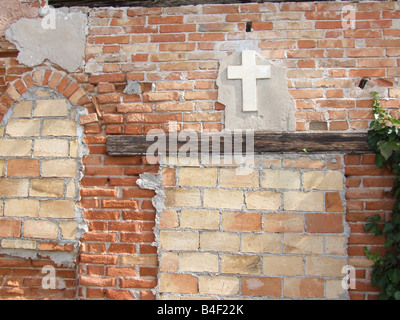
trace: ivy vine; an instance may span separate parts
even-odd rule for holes
[[[373,109],[374,119],[371,123],[368,133],[368,143],[373,152],[376,154],[376,166],[379,168],[386,166],[392,170],[396,177],[392,190],[392,193],[396,200],[391,217],[387,222],[381,221],[381,216],[377,214],[366,219],[368,223],[364,227],[364,231],[373,233],[377,236],[385,236],[385,241],[384,246],[389,248],[383,256],[365,247],[364,252],[369,259],[373,260],[371,280],[371,285],[380,287],[382,290],[379,295],[379,299],[384,300],[400,300],[400,119],[395,119],[390,116],[388,112],[381,107],[380,101],[377,92],[372,92],[373,98]]]

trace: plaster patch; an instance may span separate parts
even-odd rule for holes
[[[218,101],[225,106],[225,127],[232,130],[237,129],[251,129],[257,131],[284,132],[295,131],[295,120],[294,115],[296,108],[294,100],[288,91],[286,77],[286,69],[272,64],[259,54],[255,52],[256,60],[256,64],[260,66],[266,65],[270,67],[270,78],[266,79],[258,79],[256,83],[257,95],[257,111],[253,112],[243,112],[242,80],[229,80],[227,71],[229,66],[242,66],[242,52],[236,52],[229,56],[220,60],[220,67],[217,80],[218,92]]]
[[[66,13],[57,9],[56,18],[55,29],[44,29],[42,26],[42,19],[31,19],[23,18],[13,24],[7,29],[5,33],[7,40],[15,44],[19,52],[17,59],[21,63],[31,67],[40,65],[47,59],[70,72],[74,72],[83,64],[85,53],[87,16],[80,12]]]

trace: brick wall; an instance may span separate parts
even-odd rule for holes
[[[287,68],[288,89],[296,102],[296,127],[298,131],[365,131],[372,116],[370,91],[377,90],[383,99],[382,104],[396,117],[398,108],[399,42],[399,4],[393,1],[353,3],[356,13],[356,29],[343,29],[341,22],[343,3],[331,2],[278,3],[186,6],[175,8],[138,8],[76,9],[88,13],[89,23],[84,67],[71,74],[46,61],[42,66],[31,68],[18,64],[16,47],[1,38],[0,72],[0,121],[7,126],[1,132],[2,140],[43,140],[42,136],[8,137],[8,122],[27,120],[22,117],[14,118],[13,112],[29,101],[35,106],[42,97],[33,100],[31,95],[35,90],[49,91],[56,95],[50,100],[64,99],[71,110],[86,109],[88,114],[75,121],[83,130],[82,137],[89,153],[82,157],[84,175],[76,187],[80,191],[74,199],[82,210],[88,229],[79,242],[79,255],[73,267],[60,266],[57,275],[62,279],[64,267],[67,272],[71,290],[64,297],[84,299],[155,299],[155,294],[180,296],[187,293],[170,292],[158,274],[184,275],[193,286],[190,293],[208,296],[215,294],[204,291],[214,279],[207,278],[198,270],[180,269],[192,256],[174,249],[160,251],[172,258],[169,271],[158,271],[157,239],[154,233],[156,211],[151,201],[155,191],[140,189],[136,182],[142,172],[157,174],[159,167],[149,164],[145,157],[112,157],[106,154],[106,136],[114,134],[137,135],[146,133],[151,129],[173,130],[167,121],[177,121],[179,130],[190,129],[201,131],[223,128],[225,107],[216,102],[217,94],[216,81],[219,59],[240,48],[254,49],[273,63]],[[210,249],[202,251],[213,260],[217,254],[221,262],[216,273],[223,277],[214,280],[221,284],[228,277],[236,295],[271,297],[296,296],[294,288],[304,282],[317,281],[318,298],[334,296],[334,289],[327,290],[329,282],[337,283],[339,276],[309,274],[312,259],[332,258],[328,252],[326,239],[337,234],[321,232],[307,234],[305,219],[345,217],[350,229],[350,235],[341,230],[339,237],[348,237],[348,262],[357,267],[357,289],[349,292],[352,299],[376,299],[376,289],[369,287],[370,264],[361,250],[365,244],[381,249],[381,240],[363,233],[364,218],[375,213],[388,215],[392,201],[389,197],[390,174],[375,169],[372,155],[339,156],[335,164],[324,158],[305,161],[305,166],[323,160],[322,168],[307,168],[294,161],[293,167],[285,167],[294,159],[278,156],[282,169],[257,167],[257,174],[283,175],[290,184],[272,187],[267,185],[247,186],[231,185],[238,180],[229,180],[229,168],[201,167],[201,174],[196,181],[208,181],[205,177],[216,176],[217,184],[197,186],[193,178],[200,168],[171,166],[162,177],[177,176],[172,189],[185,190],[184,201],[198,201],[194,207],[171,205],[162,221],[163,228],[184,231],[185,209],[211,215],[217,211],[221,219],[218,225],[204,226],[187,225],[199,234],[224,233],[236,236],[244,246],[246,235],[281,238],[280,251],[271,253],[273,257],[303,257],[302,277],[289,272],[281,275],[269,275],[264,263],[271,254],[266,251],[258,253],[229,250],[218,253]],[[5,254],[0,257],[1,298],[30,297],[21,282],[8,280],[25,272],[38,272],[37,266],[53,263],[45,258],[27,260]],[[296,205],[301,194],[324,174],[341,175],[345,170],[345,190],[314,190],[309,193],[318,198],[313,203],[324,207],[312,208],[315,216],[299,207],[285,208],[285,200],[291,197]],[[303,230],[290,233],[268,231],[264,219],[273,213],[264,208],[250,207],[253,200],[256,205],[264,203],[266,192],[275,200],[267,205],[278,205],[278,194],[282,197],[279,208],[273,209],[281,220],[294,214],[302,217]],[[35,181],[37,172],[29,169],[29,178],[17,164],[13,177],[8,176],[14,160],[29,162],[32,168],[48,159],[46,155],[36,156],[31,153],[22,155],[0,155],[1,180],[26,181],[26,188]],[[240,218],[239,207],[230,208],[215,200],[225,196],[225,188],[242,196],[243,214],[251,214],[250,231],[230,230],[229,222]],[[318,253],[287,254],[285,244],[297,237],[302,237],[308,241],[324,238],[324,245],[318,244]],[[231,272],[228,265],[235,266],[234,260],[242,255],[260,260],[257,271],[249,274],[242,270]],[[20,218],[6,216],[7,203],[22,196],[2,196],[0,203],[1,221],[0,230],[10,230],[6,223],[19,223]],[[255,293],[247,290],[252,281],[266,288],[273,284],[276,291]],[[346,201],[346,211],[330,212],[327,206],[339,200]],[[12,240],[37,241],[18,233],[1,237],[6,243]],[[138,93],[123,93],[129,81],[137,81],[141,87]],[[364,90],[357,87],[362,77],[371,78]],[[55,294],[42,289],[40,298],[51,297]],[[43,179],[45,166],[39,165],[39,177]],[[173,270],[174,256],[179,259],[178,269]],[[252,30],[246,33],[246,23],[252,21]],[[60,137],[59,149],[69,138]],[[59,234],[54,240],[59,246],[63,239]],[[77,181],[80,177],[60,177]],[[229,185],[221,185],[226,178]],[[31,220],[42,221],[40,216]],[[300,185],[295,183],[300,175]],[[56,252],[62,249],[55,245]]]

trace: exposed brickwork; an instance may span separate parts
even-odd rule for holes
[[[68,160],[66,138],[55,136],[47,141],[38,137],[69,129],[63,118],[63,107],[50,110],[44,101],[35,106],[38,113],[32,116],[28,140],[22,130],[30,107],[23,97],[34,89],[52,90],[69,105],[86,108],[88,113],[75,122],[83,127],[84,138],[89,154],[83,157],[84,175],[80,184],[80,203],[89,229],[81,240],[81,250],[75,268],[56,269],[59,277],[67,270],[68,290],[56,293],[66,299],[155,299],[154,288],[173,296],[186,295],[218,296],[335,298],[340,291],[339,274],[323,273],[339,269],[334,256],[349,257],[348,263],[357,267],[357,289],[349,292],[352,299],[375,299],[377,290],[370,287],[370,262],[361,250],[365,244],[381,250],[381,240],[362,232],[365,217],[377,213],[389,215],[393,201],[388,193],[392,179],[391,174],[375,169],[372,155],[354,156],[338,156],[336,162],[310,157],[264,159],[266,167],[255,171],[249,180],[233,175],[231,168],[201,167],[174,164],[163,170],[162,183],[167,191],[167,206],[159,226],[167,232],[162,236],[171,240],[177,230],[183,232],[191,251],[164,250],[161,261],[162,275],[158,280],[158,258],[154,232],[155,210],[151,202],[154,191],[140,189],[135,182],[143,172],[157,173],[159,169],[140,156],[116,158],[106,155],[106,136],[114,134],[142,135],[154,128],[169,131],[188,129],[199,131],[223,129],[225,107],[217,102],[218,60],[243,47],[255,49],[274,63],[287,68],[288,89],[296,102],[296,130],[301,131],[365,131],[372,116],[370,90],[379,91],[383,106],[398,117],[399,32],[397,25],[399,2],[352,3],[356,11],[356,29],[343,29],[341,22],[343,3],[331,2],[277,3],[191,6],[175,8],[122,8],[90,9],[84,68],[70,74],[56,66],[43,65],[34,69],[18,64],[16,47],[1,37],[0,45],[0,121],[7,121],[7,128],[0,126],[0,152],[0,173],[2,198],[0,202],[2,245],[27,250],[38,245],[36,238],[17,239],[27,230],[27,235],[36,234],[37,226],[21,224],[23,219],[37,221],[36,212],[52,215],[43,205],[37,212],[34,198],[19,202],[19,211],[13,201],[23,199],[32,188],[41,188],[44,182],[56,196],[67,191],[68,185],[57,183],[53,170],[63,168],[60,181],[71,179],[69,162],[60,167],[50,158],[49,149],[55,157]],[[1,298],[53,298],[55,293],[19,281],[8,281],[6,277],[32,272],[39,276],[37,265],[53,264],[47,259],[28,260],[3,255],[0,259]],[[344,236],[344,215],[350,228],[348,252],[335,253]],[[40,243],[39,249],[59,252],[70,247],[47,241]],[[138,81],[140,89],[138,93],[126,93],[127,81]],[[364,91],[357,87],[362,77],[371,78]],[[277,263],[291,267],[283,274],[276,274]],[[54,231],[49,225],[42,237],[55,237]],[[342,169],[346,176],[346,188],[341,190]],[[252,21],[252,32],[246,32],[247,21]],[[177,121],[178,127],[170,126],[167,121]],[[23,1],[37,7],[38,1]],[[202,244],[205,252],[195,252]],[[53,115],[46,120],[42,112]],[[202,271],[221,274],[210,276]],[[304,257],[301,269],[299,256]],[[8,216],[12,206],[14,216]],[[40,117],[40,125],[33,121]],[[40,293],[33,295],[36,287]],[[26,217],[19,217],[21,210]]]

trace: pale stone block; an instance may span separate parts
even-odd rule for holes
[[[263,274],[268,275],[285,275],[289,276],[298,275],[303,275],[303,261],[302,257],[298,256],[267,256],[263,258]]]
[[[238,274],[261,274],[262,265],[260,256],[253,256],[241,255],[228,254],[222,255],[221,264],[221,272],[225,273]]]
[[[285,234],[284,236],[283,253],[300,254],[323,254],[323,236],[298,234]]]
[[[344,185],[343,178],[343,173],[336,171],[327,171],[329,172],[321,171],[309,171],[304,173],[303,180],[303,185],[305,189],[312,190],[333,190],[338,191],[343,190]]]
[[[29,180],[27,179],[0,179],[0,196],[11,197],[28,197],[28,192]]]
[[[300,172],[293,170],[278,170],[268,169],[262,171],[261,183],[261,187],[264,188],[289,189],[300,189]]]
[[[197,189],[172,188],[167,188],[169,189],[165,189],[165,201],[164,205],[167,207],[185,207],[200,206],[201,204],[200,191]]]
[[[282,199],[281,193],[277,192],[267,191],[252,191],[247,193],[246,194],[246,205],[248,209],[259,210],[278,210],[280,207],[282,202],[281,197]]]
[[[223,187],[242,188],[254,188],[259,187],[258,171],[253,169],[249,169],[251,170],[236,168],[238,169],[220,169],[219,186]]]
[[[216,186],[217,182],[217,168],[180,168],[178,173],[179,185],[182,186]]]
[[[239,277],[231,276],[199,276],[199,293],[202,294],[231,295],[235,295],[239,293]]]
[[[4,214],[5,216],[16,217],[38,217],[39,215],[39,202],[38,200],[28,199],[6,199],[5,202]]]
[[[218,272],[219,268],[219,261],[218,254],[206,253],[181,253],[179,256],[179,272]]]
[[[38,157],[68,157],[69,153],[69,141],[61,139],[36,139],[34,142],[33,156]]]
[[[64,239],[73,240],[76,238],[76,222],[74,221],[60,221],[61,234]]]
[[[345,255],[347,254],[346,241],[346,237],[340,236],[326,236],[325,241],[325,254],[340,255]]]
[[[58,227],[55,223],[50,221],[36,220],[25,220],[23,228],[23,233],[24,237],[32,238],[36,238],[55,239],[58,237],[58,233],[59,231]]]
[[[36,117],[67,117],[68,115],[68,105],[65,99],[58,99],[56,100],[37,100],[36,102],[36,106],[34,109],[33,115]]]
[[[77,175],[77,165],[76,160],[70,159],[62,159],[58,160],[43,160],[42,163],[42,176],[45,177],[76,177]]]
[[[12,115],[12,119],[19,118],[30,118],[32,113],[32,101],[20,101],[22,102],[18,102],[14,107]]]
[[[31,179],[29,194],[30,196],[39,197],[52,197],[50,198],[59,197],[63,197],[64,193],[64,180],[39,179]]]
[[[199,246],[199,233],[194,231],[166,231],[164,230],[160,232],[160,239],[159,243],[162,250],[180,250],[184,251],[191,250],[198,250]]]
[[[15,239],[2,239],[1,243],[1,247],[3,248],[12,249],[18,249],[35,250],[37,245],[36,241],[31,240]]]
[[[42,135],[45,136],[62,136],[73,137],[77,136],[77,125],[75,121],[64,119],[44,119],[43,122]]]
[[[347,292],[343,287],[342,284],[342,280],[328,280],[330,279],[326,280],[326,298],[331,299],[338,299],[342,300],[346,298]]]
[[[181,211],[180,218],[180,225],[182,228],[201,229],[219,229],[219,211],[213,210],[192,210],[186,209]]]
[[[243,233],[241,243],[241,252],[264,253],[281,253],[282,243],[281,245],[282,239],[281,235],[277,234],[253,234]]]
[[[75,219],[75,202],[66,200],[43,200],[40,204],[40,217],[45,218],[66,218]]]
[[[302,192],[291,191],[287,192],[284,192],[284,210],[293,211],[324,211],[324,194],[317,192]]]
[[[320,257],[314,257],[310,256],[306,258],[306,265],[305,269],[306,275],[315,276],[338,277],[342,278],[345,275],[342,273],[342,269],[346,264],[346,258]]]
[[[238,252],[240,247],[240,238],[238,234],[226,232],[215,232],[209,231],[207,232],[202,232],[200,235],[200,246],[201,250],[222,251],[231,251]]]
[[[39,136],[40,134],[40,120],[22,119],[20,120],[9,120],[6,127],[6,136],[15,137],[30,137]]]
[[[243,191],[239,190],[215,189],[205,189],[204,192],[204,207],[213,208],[241,209],[243,208]]]
[[[4,157],[13,156],[30,156],[32,151],[32,140],[6,139],[0,139],[0,156]]]

